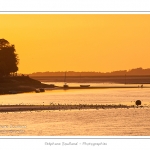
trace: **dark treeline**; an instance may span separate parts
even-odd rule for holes
[[[4,76],[14,75],[18,70],[18,67],[17,66],[19,62],[18,56],[15,52],[15,46],[10,44],[7,40],[3,39],[0,39],[0,75],[1,77]]]
[[[108,72],[105,73],[101,72],[81,72],[67,71],[66,74],[68,76],[82,77],[83,76],[126,76],[124,75],[129,76],[146,76],[148,75],[149,77],[150,73],[150,68],[146,69],[138,68],[134,68],[136,69],[132,69],[127,71],[128,70],[123,70]],[[64,76],[65,72],[51,72],[47,71],[49,72],[36,72],[29,75],[31,76]]]

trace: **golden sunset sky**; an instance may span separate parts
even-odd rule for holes
[[[4,14],[0,14],[0,38],[3,38],[7,40],[12,44],[14,44],[20,60],[19,67],[19,72],[22,73],[42,72],[49,71],[97,71],[104,72],[116,70],[127,70],[139,67],[150,68],[150,15],[128,14],[89,14],[40,14]]]

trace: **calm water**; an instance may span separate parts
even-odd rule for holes
[[[130,109],[121,109],[87,110],[77,110],[55,111],[24,112],[6,113],[0,113],[0,135],[49,135],[47,136],[56,135],[100,135],[98,136],[105,135],[140,135],[150,135],[150,126],[149,128],[150,121],[150,117],[149,108],[134,108]],[[51,90],[44,93],[29,93],[13,95],[0,95],[0,105],[9,104],[24,104],[28,105],[33,104],[48,104],[52,103],[57,104],[95,104],[122,104],[133,105],[135,100],[139,99],[142,100],[142,105],[146,106],[150,106],[150,88],[131,88],[121,89],[118,88],[114,89],[103,89],[69,90]]]

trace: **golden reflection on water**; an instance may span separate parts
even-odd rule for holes
[[[150,117],[149,108],[137,108],[123,109],[119,108],[117,109],[113,109],[85,110],[79,110],[41,111],[36,111],[0,113],[0,135],[25,135],[40,136],[71,135],[69,136],[80,135],[90,136],[99,135],[97,136],[106,135],[127,135],[125,136],[134,135],[142,135],[146,135],[150,136],[150,126],[149,128],[150,121]],[[33,104],[45,104],[56,103],[65,104],[63,103],[70,104],[122,104],[133,105],[135,104],[135,100],[140,99],[143,106],[150,106],[150,88],[145,88],[141,89],[135,88],[137,89],[111,89],[73,90],[55,90],[47,91],[44,93],[31,93],[11,95],[0,95],[0,105],[11,104],[24,104],[28,105]],[[13,130],[12,126],[17,126],[17,128]],[[21,129],[21,126],[26,126],[26,128]]]
[[[141,89],[136,88],[134,89],[120,89],[116,88],[118,89],[95,89],[69,90],[53,90],[47,91],[44,93],[27,93],[23,94],[5,95],[1,95],[0,98],[0,105],[7,105],[14,104],[19,105],[23,104],[28,105],[42,105],[44,101],[45,106],[51,104],[49,103],[62,104],[119,104],[134,105],[136,100],[140,99],[142,101],[142,105],[149,105],[150,103],[150,90],[149,88]]]
[[[4,120],[0,124],[0,135],[15,135],[19,136],[23,135],[42,136],[60,136],[58,135],[66,136],[64,135],[73,136],[109,136],[109,135],[113,136],[117,135],[124,136],[130,136],[130,135],[134,136],[138,135],[139,136],[146,136],[146,135],[150,136],[150,126],[149,128],[150,121],[150,117],[149,108],[122,109],[118,109],[92,110],[78,110],[56,111],[40,111],[26,112],[4,113],[0,113],[0,120]],[[26,128],[16,128],[12,130],[24,130],[24,132],[16,133],[15,131],[11,133],[9,132],[2,132],[2,130],[8,130],[11,128],[4,129],[1,125],[6,125],[10,126],[11,125],[15,126],[19,125],[26,126]]]

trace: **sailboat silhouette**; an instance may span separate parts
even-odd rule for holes
[[[66,88],[70,87],[67,85],[66,78],[66,72],[65,72],[64,85],[63,87]]]

